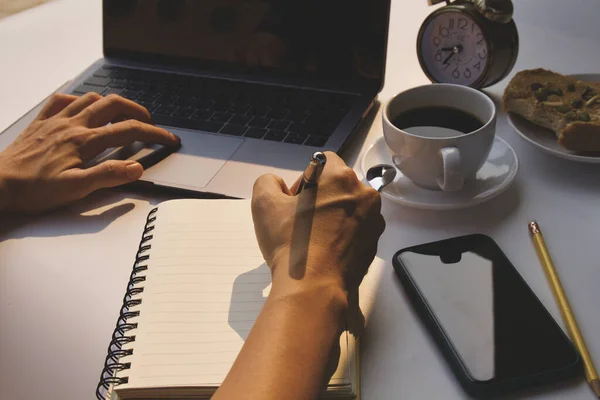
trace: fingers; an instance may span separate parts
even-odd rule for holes
[[[303,176],[300,176],[295,182],[290,189],[290,192],[293,194],[297,193],[299,187],[303,179]]]
[[[282,178],[278,176],[270,174],[266,174],[257,179],[254,185],[253,192],[253,199],[265,197],[272,197],[282,195],[292,196],[292,193]]]
[[[126,146],[137,141],[149,144],[158,144],[170,147],[176,147],[180,145],[180,140],[178,137],[164,129],[135,120],[129,120],[109,125],[93,130],[93,134],[87,143],[88,149],[91,153],[98,153],[110,148]]]
[[[54,94],[48,101],[44,106],[36,118],[36,120],[44,120],[50,118],[54,116],[63,110],[72,103],[78,99],[79,97],[65,94]]]
[[[359,182],[355,172],[351,168],[347,166],[343,159],[339,157],[336,153],[332,152],[325,152],[327,159],[327,163],[323,171],[322,178],[327,179],[335,179],[339,183],[346,185],[351,185],[356,182]]]
[[[71,182],[74,188],[79,188],[85,192],[80,195],[85,196],[94,191],[103,188],[115,187],[138,180],[143,174],[143,168],[139,163],[129,160],[122,161],[118,160],[109,160],[88,169],[77,169],[69,170],[64,173]]]
[[[140,105],[132,101],[116,95],[110,95],[94,102],[79,113],[78,117],[82,119],[87,127],[92,128],[101,127],[121,119],[133,119],[147,123],[151,123],[151,116],[147,109]]]
[[[76,116],[89,106],[102,99],[103,97],[95,92],[90,92],[78,98],[60,112],[58,115],[62,117],[68,118]]]
[[[336,170],[347,166],[343,159],[339,157],[336,153],[329,151],[328,151],[324,153],[327,158],[327,163],[324,172],[328,170]]]
[[[327,158],[327,162],[323,171],[321,180],[325,186],[329,186],[332,183],[343,184],[341,185],[351,187],[354,185],[359,183],[356,173],[349,167],[346,164],[336,153],[328,151],[324,153]],[[296,193],[303,178],[301,175],[291,188],[291,193]]]

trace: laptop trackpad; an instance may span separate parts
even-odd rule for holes
[[[206,186],[244,141],[243,139],[179,130],[169,127],[168,130],[182,138],[182,145],[180,149],[146,169],[142,180],[149,181],[162,185],[179,187],[191,189],[201,189]],[[146,148],[135,155],[134,159],[151,157],[155,149]],[[144,166],[144,161],[140,160]]]

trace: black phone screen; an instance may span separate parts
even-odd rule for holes
[[[413,247],[399,253],[397,258],[450,342],[473,380],[484,382],[495,380],[507,380],[571,366],[579,362],[578,354],[566,336],[493,240],[483,235],[471,235]]]

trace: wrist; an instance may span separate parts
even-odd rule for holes
[[[285,286],[273,284],[268,301],[272,304],[277,304],[286,309],[288,313],[299,316],[309,313],[310,317],[319,320],[330,321],[332,326],[337,330],[347,314],[348,306],[348,301],[347,294],[336,286],[328,285],[323,282],[310,285],[286,282]]]
[[[334,314],[344,315],[348,308],[348,294],[345,288],[342,278],[334,275],[308,273],[304,274],[300,277],[295,277],[291,272],[291,268],[287,262],[276,262],[272,269],[273,271],[273,280],[271,292],[269,296],[271,298],[288,301],[298,304],[302,304],[315,302],[321,305],[326,305]]]

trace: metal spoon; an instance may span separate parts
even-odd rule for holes
[[[384,164],[380,164],[370,168],[367,172],[366,178],[370,185],[379,192],[380,192],[388,185],[394,181],[397,172],[395,167],[391,165]]]

